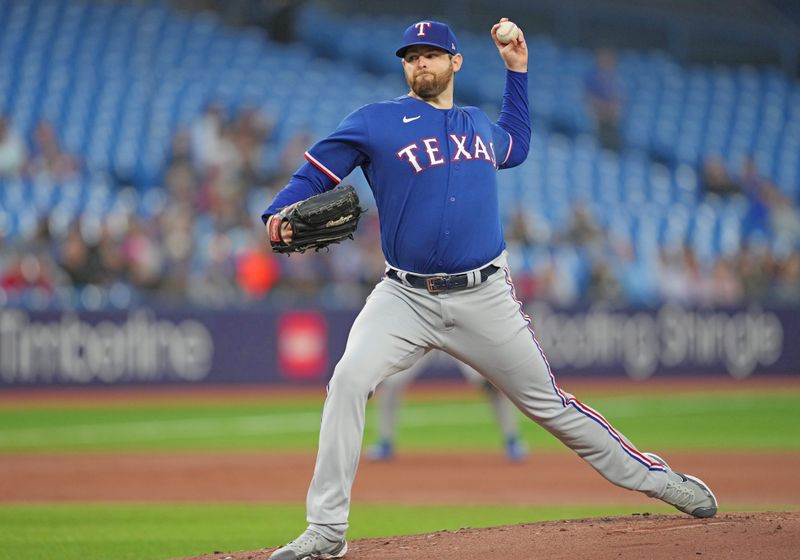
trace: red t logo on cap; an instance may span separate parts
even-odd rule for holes
[[[432,26],[430,22],[420,22],[413,25],[419,29],[418,36],[423,37],[424,37],[426,33],[425,30],[426,26],[428,27]]]

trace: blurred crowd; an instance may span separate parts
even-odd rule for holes
[[[49,121],[41,121],[37,125],[28,144],[12,127],[6,115],[0,114],[0,179],[16,178],[26,176],[46,175],[56,179],[66,178],[78,172],[80,167],[80,160],[62,149],[55,129]]]
[[[356,240],[323,253],[287,256],[274,255],[269,249],[259,214],[303,160],[303,153],[310,143],[309,135],[301,131],[280,150],[274,148],[270,118],[248,107],[231,114],[220,104],[211,104],[192,126],[175,134],[165,168],[163,188],[142,192],[131,186],[121,187],[116,198],[126,202],[101,215],[84,214],[61,226],[53,213],[41,215],[34,234],[27,239],[6,239],[0,227],[0,304],[20,304],[31,307],[125,308],[140,304],[179,305],[189,304],[215,308],[256,304],[295,305],[300,302],[336,306],[358,305],[383,271],[375,212],[365,215]],[[54,180],[81,173],[81,160],[60,150],[53,128],[45,122],[38,126],[29,145],[0,118],[0,179],[34,177],[44,173]],[[148,199],[148,212],[140,211],[143,199]]]
[[[97,309],[147,304],[221,307],[304,304],[334,307],[359,306],[384,271],[375,211],[366,213],[355,240],[317,254],[282,256],[271,254],[259,214],[300,164],[312,137],[301,131],[278,149],[270,117],[248,107],[233,111],[212,103],[194,123],[175,134],[166,162],[163,186],[146,192],[119,185],[118,199],[127,202],[104,214],[82,214],[66,225],[47,214],[41,216],[34,234],[23,241],[6,239],[0,227],[0,304],[18,303],[35,308],[61,307]],[[655,259],[638,255],[632,240],[611,236],[585,206],[575,203],[570,221],[559,231],[542,231],[525,208],[517,208],[505,228],[519,296],[564,306],[604,301],[622,304],[651,305],[666,301],[705,306],[730,306],[749,302],[800,303],[800,220],[796,206],[749,161],[738,175],[729,174],[720,158],[711,155],[703,167],[703,197],[745,197],[748,205],[747,227],[764,235],[751,237],[738,251],[706,262],[698,259],[690,244],[661,247]],[[45,175],[58,180],[84,171],[80,158],[63,150],[52,124],[41,122],[27,142],[0,115],[0,180]],[[611,75],[614,58],[600,52],[597,71],[587,78],[587,103],[598,112],[598,138],[609,150],[618,148],[619,137],[615,127],[620,101]],[[140,212],[144,198],[150,211]]]
[[[599,302],[623,305],[651,306],[666,302],[698,307],[730,307],[754,303],[781,305],[800,303],[800,253],[796,239],[794,246],[778,250],[764,238],[755,236],[733,253],[702,260],[689,242],[660,246],[654,255],[640,255],[631,239],[614,235],[599,225],[586,206],[575,204],[569,224],[562,231],[552,232],[537,228],[534,220],[524,209],[516,210],[506,235],[510,255],[515,262],[517,294],[527,301],[544,301],[556,306],[584,305]],[[545,256],[532,261],[527,257],[532,252]]]

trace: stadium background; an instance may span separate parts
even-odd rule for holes
[[[676,379],[696,389],[699,400],[717,391],[757,395],[723,411],[741,434],[745,422],[755,432],[776,421],[766,445],[752,433],[742,441],[711,431],[735,449],[797,449],[787,432],[799,422],[787,403],[798,395],[800,312],[800,13],[793,1],[581,1],[430,2],[264,1],[129,1],[7,0],[0,4],[0,412],[6,420],[0,439],[6,467],[29,454],[96,450],[113,455],[134,448],[313,450],[313,429],[277,442],[252,426],[299,399],[312,417],[355,314],[383,270],[374,212],[368,213],[355,240],[319,254],[279,258],[267,250],[259,214],[299,163],[308,144],[330,131],[349,110],[405,91],[393,52],[399,31],[421,16],[446,20],[456,27],[466,60],[457,87],[458,101],[497,114],[504,70],[485,32],[503,14],[525,28],[531,54],[530,95],[534,132],[530,157],[522,167],[501,173],[499,193],[516,284],[562,384],[614,381],[621,392],[642,390],[668,410]],[[403,438],[411,450],[493,448],[491,427],[471,441],[461,431],[429,438],[413,434],[414,412],[438,420],[424,392],[413,393]],[[175,387],[228,394],[217,406],[225,417],[241,407],[240,395],[224,386],[239,386],[254,399],[234,424],[209,411],[205,401],[133,412],[124,403],[143,395],[173,399]],[[124,428],[149,416],[168,422],[152,430],[182,430],[161,417],[177,421],[201,418],[216,436],[191,437],[197,423],[182,424],[186,432],[156,443]],[[425,375],[468,411],[478,405],[457,386],[458,370],[441,356]],[[0,502],[30,501],[11,490],[26,477],[23,467],[0,488]],[[670,435],[670,449],[704,448],[706,439],[683,445],[679,433]],[[350,178],[370,207],[370,192],[358,170]],[[87,435],[86,423],[109,424],[110,433]],[[526,435],[536,446],[549,448],[532,427]],[[776,383],[773,395],[754,383]]]

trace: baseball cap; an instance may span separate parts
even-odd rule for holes
[[[446,23],[434,21],[425,20],[416,23],[408,27],[403,34],[403,44],[396,52],[397,57],[403,57],[407,49],[414,45],[428,45],[440,48],[454,55],[458,53],[458,43],[455,35]]]

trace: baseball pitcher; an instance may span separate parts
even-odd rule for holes
[[[703,481],[675,472],[655,454],[642,453],[597,412],[559,387],[516,292],[507,263],[497,193],[496,172],[521,164],[527,157],[531,132],[528,102],[528,51],[522,30],[510,36],[505,17],[491,28],[491,37],[507,69],[500,118],[494,123],[479,108],[454,105],[454,80],[464,61],[455,35],[446,23],[425,20],[407,27],[397,53],[410,90],[406,95],[361,107],[346,117],[337,129],[307,150],[305,163],[262,215],[272,243],[291,244],[292,225],[284,210],[309,197],[331,190],[357,166],[363,170],[376,200],[386,271],[352,326],[344,353],[330,380],[321,423],[317,461],[307,497],[307,528],[298,538],[273,553],[270,560],[343,557],[347,551],[346,537],[352,485],[360,458],[367,398],[382,380],[413,365],[428,349],[441,349],[474,368],[508,396],[524,414],[547,429],[612,483],[665,501],[695,517],[713,517],[718,502]],[[502,23],[504,34],[498,39],[497,31]]]

